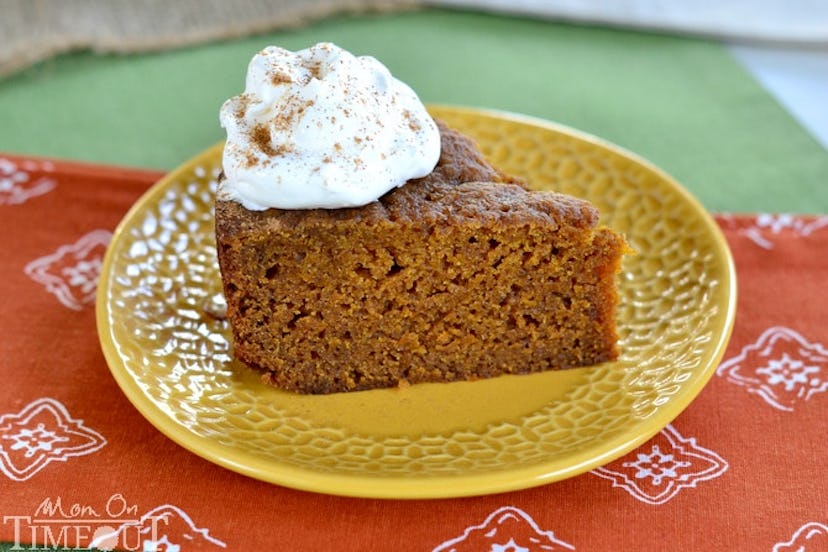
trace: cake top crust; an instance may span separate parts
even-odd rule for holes
[[[216,200],[217,236],[227,239],[232,235],[265,229],[299,231],[325,228],[351,223],[363,225],[401,224],[416,224],[433,225],[460,220],[479,221],[481,225],[495,223],[507,225],[511,224],[542,223],[553,229],[563,225],[585,229],[594,228],[598,223],[598,210],[586,201],[558,193],[528,190],[519,179],[503,174],[486,161],[472,140],[437,121],[441,134],[441,157],[435,169],[428,176],[413,180],[385,194],[378,200],[359,208],[292,210],[271,209],[263,211],[251,211],[234,201]]]

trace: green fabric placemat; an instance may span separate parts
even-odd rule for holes
[[[304,28],[158,54],[121,57],[81,53],[59,57],[0,82],[0,151],[32,154],[164,169],[170,169],[224,136],[218,124],[218,109],[225,98],[242,91],[247,62],[258,49],[272,43],[296,50],[326,39],[355,52],[375,55],[418,92],[424,101],[503,109],[546,118],[592,133],[636,152],[668,171],[714,211],[763,211],[828,212],[828,155],[731,57],[721,45],[709,41],[446,10],[427,10],[383,15],[338,17]]]

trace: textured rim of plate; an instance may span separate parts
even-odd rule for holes
[[[485,115],[527,124],[565,134],[631,160],[657,175],[663,183],[673,188],[703,221],[725,271],[722,277],[722,288],[728,302],[714,324],[711,356],[707,365],[699,367],[695,376],[653,416],[642,421],[634,429],[606,442],[599,450],[588,449],[577,454],[564,466],[558,466],[560,460],[528,467],[464,476],[399,477],[395,478],[365,476],[340,473],[323,473],[266,460],[238,449],[219,444],[206,437],[195,435],[168,415],[163,408],[146,395],[124,369],[108,323],[109,308],[106,293],[113,266],[113,248],[108,249],[102,265],[96,304],[97,327],[102,350],[115,380],[134,407],[157,429],[182,447],[211,462],[231,470],[263,481],[301,490],[351,497],[401,499],[429,499],[474,496],[524,489],[570,478],[610,462],[650,439],[680,414],[700,392],[712,376],[724,353],[734,325],[736,300],[736,280],[733,259],[726,241],[717,224],[698,200],[669,175],[645,159],[615,144],[567,126],[537,118],[504,111],[445,105],[429,105],[430,109]],[[118,242],[135,215],[162,194],[167,185],[189,172],[204,159],[215,155],[224,143],[219,143],[203,151],[169,173],[155,184],[132,206],[114,231],[111,243]]]

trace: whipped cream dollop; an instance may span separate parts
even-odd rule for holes
[[[386,67],[369,55],[357,57],[331,43],[321,43],[295,53],[272,45],[260,51],[249,64],[244,93],[227,100],[220,110],[220,120],[228,135],[223,154],[224,181],[219,186],[219,198],[237,200],[249,210],[358,207],[370,203],[408,180],[430,174],[440,158],[440,132],[413,89],[392,76]]]

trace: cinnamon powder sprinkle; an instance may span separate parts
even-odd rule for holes
[[[258,124],[251,130],[251,137],[254,144],[261,152],[268,156],[275,157],[292,151],[292,147],[288,145],[284,144],[274,147],[271,141],[270,133],[266,125],[262,124]],[[251,163],[251,156],[249,156],[246,161],[251,165],[256,162],[255,157]]]
[[[411,130],[415,132],[419,132],[421,130],[421,126],[417,123],[411,112],[408,110],[404,110],[404,116],[408,122],[408,125]]]
[[[312,65],[308,66],[308,70],[313,77],[320,80],[322,79],[321,72],[321,67],[322,61],[315,61]]]
[[[275,150],[272,145],[270,133],[266,125],[262,124],[256,124],[251,131],[251,137],[254,144],[258,149],[267,155],[275,155]]]
[[[274,72],[271,78],[271,83],[275,86],[292,82],[291,78],[287,75],[283,73],[279,72]]]
[[[251,153],[246,151],[245,156],[245,164],[246,168],[248,168],[256,164],[257,162],[257,158]]]
[[[239,96],[236,108],[235,115],[236,119],[242,119],[246,114],[247,109],[250,103],[250,98],[247,94],[243,94]]]
[[[307,108],[313,106],[315,102],[312,100],[307,100],[307,101],[293,105],[288,106],[285,110],[276,115],[273,120],[273,124],[276,130],[282,130],[287,131],[294,127],[299,118],[303,115]]]

